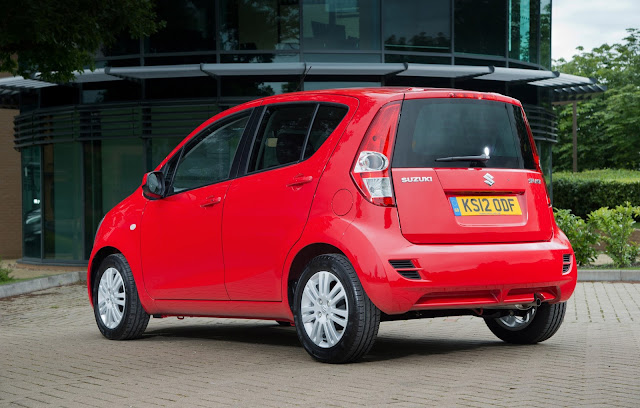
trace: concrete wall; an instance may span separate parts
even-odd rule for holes
[[[7,259],[21,258],[22,254],[22,235],[21,210],[22,206],[21,193],[21,156],[13,147],[14,132],[13,127],[13,118],[18,114],[18,110],[0,109],[0,257]]]

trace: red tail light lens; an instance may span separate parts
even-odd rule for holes
[[[365,198],[373,204],[383,206],[395,206],[395,202],[390,175],[389,165],[397,129],[399,115],[401,107],[401,101],[390,103],[382,107],[375,117],[364,137],[354,161],[351,173],[352,179]]]

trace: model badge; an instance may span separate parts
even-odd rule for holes
[[[528,180],[529,184],[541,184],[541,180],[539,179],[533,178],[529,178]]]
[[[491,186],[495,183],[494,178],[493,176],[488,173],[486,173],[483,177],[485,181],[484,182],[490,186]]]
[[[432,177],[402,177],[401,180],[402,183],[423,182],[433,182]]]

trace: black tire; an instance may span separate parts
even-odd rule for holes
[[[559,329],[563,321],[566,310],[566,302],[553,304],[543,303],[536,309],[531,321],[521,328],[516,327],[510,328],[505,326],[499,319],[491,318],[485,318],[485,322],[494,335],[507,343],[520,344],[535,344],[546,340],[553,336]]]
[[[140,338],[145,330],[149,321],[150,317],[143,308],[140,302],[135,282],[129,265],[125,257],[121,254],[111,254],[103,260],[93,281],[92,287],[94,315],[99,329],[103,336],[112,340],[126,340]],[[116,272],[121,277],[123,285],[122,284],[115,297],[124,296],[124,305],[117,305],[115,306],[121,314],[119,321],[116,319],[110,319],[107,314],[101,315],[100,309],[98,305],[99,300],[99,286],[104,274],[109,270],[110,275],[115,277]]]
[[[365,292],[353,267],[345,256],[337,254],[328,254],[315,257],[306,267],[301,276],[295,289],[294,304],[294,321],[298,336],[305,350],[316,360],[326,363],[343,363],[354,362],[366,354],[372,347],[378,332],[380,320],[380,311],[371,301]],[[325,306],[325,319],[333,328],[333,333],[340,332],[341,336],[335,344],[322,347],[311,339],[303,322],[302,306],[305,287],[309,281],[322,272],[328,272],[332,275],[331,279],[336,279],[331,287],[335,287],[338,280],[344,290],[344,299],[340,300],[343,311],[348,317],[344,327],[335,324],[327,317],[332,316],[331,310],[335,310],[331,306],[328,313]],[[321,320],[322,312],[318,309],[319,313],[311,312],[305,315],[306,320],[313,314],[313,322],[307,321],[308,327]],[[324,328],[320,341],[329,344],[329,336]]]

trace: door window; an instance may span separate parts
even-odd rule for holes
[[[172,187],[173,193],[193,189],[228,179],[233,161],[241,138],[250,116],[250,111],[239,116],[215,125],[198,135],[185,146],[179,158],[173,179]],[[165,166],[171,171],[176,162],[172,161]]]
[[[306,159],[316,152],[338,126],[348,111],[347,107],[341,106],[321,105],[318,110],[312,126],[305,150],[304,159]]]
[[[308,104],[304,105],[267,106],[254,143],[248,168],[249,172],[258,171],[281,166],[297,162],[302,159],[302,152],[312,119],[317,108],[317,104]]]

